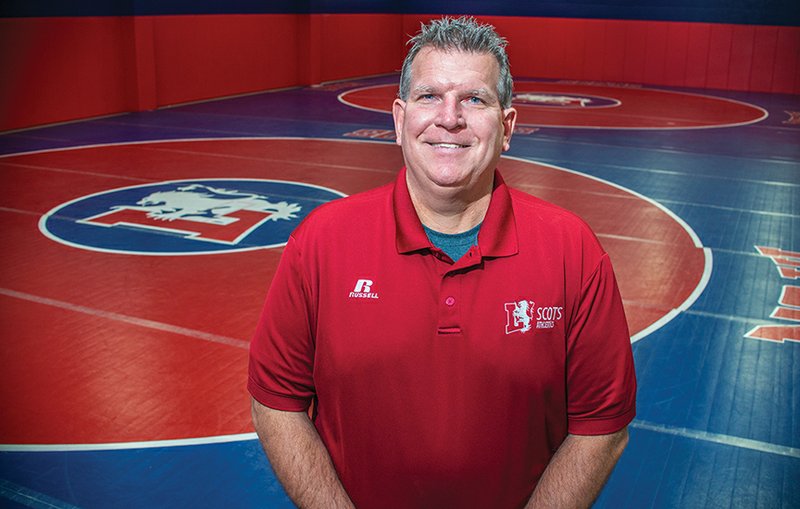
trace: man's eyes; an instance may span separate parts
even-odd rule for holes
[[[472,105],[482,105],[487,103],[481,96],[472,96],[468,96],[463,99],[462,98],[462,102]],[[438,95],[431,93],[426,94],[421,94],[417,96],[417,101],[424,102],[432,102],[438,99]]]

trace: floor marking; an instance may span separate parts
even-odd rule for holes
[[[2,132],[3,135],[39,130],[43,130],[54,127],[68,126],[68,125],[86,122],[89,123],[98,120],[119,117],[123,117],[131,114],[127,112],[121,113],[114,113],[106,115],[100,115],[92,117],[78,119],[33,126],[5,131]],[[65,141],[46,135],[32,136],[31,137],[38,140],[45,140],[51,142],[56,142]]]
[[[570,162],[570,166],[589,165],[599,168],[651,174],[657,174],[674,176],[679,177],[690,177],[693,179],[702,179],[731,181],[762,185],[795,188],[800,187],[800,185],[792,182],[786,182],[770,180],[760,180],[737,177],[723,177],[709,174],[695,173],[688,171],[683,171],[671,170],[647,167],[636,167],[618,164],[602,163],[598,163],[594,161],[587,160],[581,161]],[[562,159],[542,158],[536,160],[554,164],[564,164]],[[602,147],[608,146],[602,144],[584,143],[571,141],[566,143],[581,145],[586,145]],[[762,163],[777,162],[772,160],[756,160]],[[554,140],[553,142],[564,145],[565,141]],[[791,161],[793,166],[797,166],[797,161]],[[551,140],[542,140],[549,143]]]
[[[286,241],[273,244],[260,245],[247,242],[242,242],[235,247],[220,250],[200,251],[138,251],[130,249],[122,250],[79,243],[54,233],[47,227],[50,218],[64,218],[61,212],[66,208],[82,201],[91,199],[114,192],[137,190],[155,185],[182,184],[193,181],[212,182],[252,182],[282,184],[287,184],[298,188],[309,188],[325,191],[335,195],[335,199],[348,196],[339,190],[305,182],[274,179],[230,177],[225,178],[182,179],[161,181],[153,184],[126,186],[82,196],[58,205],[42,215],[38,225],[40,233],[54,242],[79,249],[96,252],[157,257],[216,255],[226,253],[239,253],[279,248],[286,245]],[[308,200],[320,204],[327,202],[322,198],[308,198]],[[284,198],[296,197],[290,193],[283,193]]]
[[[647,244],[666,245],[672,244],[668,242],[656,239],[652,239],[640,237],[635,237],[613,234],[598,232],[596,232],[597,237],[613,239],[627,241],[638,242]]]
[[[631,344],[634,344],[659,329],[672,320],[682,312],[687,313],[689,309],[704,291],[710,280],[711,274],[713,270],[713,255],[710,248],[703,247],[704,256],[704,269],[700,280],[695,288],[688,298],[678,307],[673,309],[652,324],[631,337]]]
[[[388,144],[392,142],[377,140],[362,140],[327,137],[318,138],[314,137],[292,136],[274,136],[252,135],[250,136],[223,136],[188,138],[184,137],[178,138],[160,138],[130,141],[97,143],[40,149],[18,152],[0,153],[0,163],[5,164],[4,159],[18,156],[40,154],[54,152],[64,152],[98,148],[125,146],[170,144],[178,142],[183,142],[187,143],[194,142],[223,141],[269,141],[273,140],[290,141],[331,141],[349,143],[369,143]],[[144,147],[149,149],[170,150],[158,147]]]
[[[673,205],[685,206],[697,208],[701,208],[723,210],[734,212],[739,212],[757,215],[764,215],[781,218],[798,218],[800,215],[788,213],[749,209],[724,206],[718,205],[698,203],[684,202],[667,199],[663,199],[659,201]]]
[[[629,427],[650,431],[710,442],[735,447],[758,451],[800,459],[800,449],[792,447],[779,445],[760,441],[721,434],[683,428],[673,427],[647,422],[648,421],[634,420]]]
[[[535,190],[553,190],[560,191],[575,192],[574,190],[568,187],[560,186],[554,186],[531,183],[516,184],[516,183],[510,186],[518,189],[527,188],[534,189],[534,192],[530,193],[535,195]],[[607,198],[634,200],[639,200],[639,198],[629,194],[623,195],[602,191],[597,191],[579,190],[580,194],[590,195]],[[533,163],[560,169],[560,167],[547,163],[542,163],[538,161],[531,161]],[[508,156],[503,156],[501,157],[505,158]],[[589,176],[592,178],[589,174],[584,174]],[[625,191],[629,191],[628,189],[624,189]]]
[[[249,350],[249,341],[218,335],[155,321],[92,308],[57,300],[16,291],[0,287],[0,294],[10,297],[81,313],[93,316],[117,321],[166,332],[173,333],[193,338]]]
[[[752,257],[762,259],[764,258],[764,256],[755,251],[743,251],[734,249],[714,248],[712,249],[716,253],[741,256]]]
[[[230,154],[174,149],[157,147],[153,147],[154,151],[196,155],[221,158],[226,159],[242,160],[262,162],[278,163],[304,164],[311,166],[328,169],[340,169],[376,173],[396,174],[397,170],[385,170],[367,167],[361,167],[345,165],[325,164],[303,162],[299,162],[295,159],[289,158],[278,159],[274,158],[242,156]]]
[[[790,159],[780,159],[773,157],[768,158],[758,157],[744,157],[721,154],[711,154],[661,146],[654,146],[650,147],[636,148],[639,150],[672,155],[676,154],[688,157],[709,156],[722,159],[731,159],[738,162],[743,160],[755,163],[787,165],[796,166],[798,161]],[[524,137],[514,138],[514,143],[528,142],[536,144],[541,143],[554,143],[563,146],[575,145],[579,146],[609,148],[610,145],[596,142],[572,140],[566,141],[558,137],[549,137],[539,131],[536,137]],[[579,161],[573,157],[568,164],[574,166],[581,164],[595,164],[605,167],[644,172],[652,170],[680,176],[695,177],[695,173],[687,172],[679,172],[675,170],[661,170],[603,163],[597,163],[592,160]],[[771,183],[775,181],[761,181],[750,179],[733,178],[732,180],[742,180],[746,182],[761,183]],[[565,164],[562,159],[536,158],[542,161],[551,161],[555,164]],[[715,179],[723,177],[706,174],[698,174],[696,176]]]
[[[254,432],[238,434],[180,439],[146,441],[87,444],[0,444],[0,452],[64,452],[121,450],[189,446],[257,440],[258,436]]]
[[[0,205],[0,212],[7,212],[20,214],[27,215],[31,215],[37,217],[37,218],[41,216],[40,212],[27,211],[19,209],[12,208],[6,207],[1,207]]]
[[[1,163],[5,166],[59,173],[96,176],[105,178],[130,181],[147,183],[148,182],[155,182],[151,179],[149,179],[134,177],[97,172],[72,170],[63,168],[25,164],[4,161]]]
[[[265,137],[261,136],[245,137],[239,136],[235,137],[219,137],[188,139],[184,138],[176,139],[160,139],[130,142],[123,142],[64,147],[15,153],[0,154],[0,159],[17,156],[35,155],[49,152],[68,151],[86,148],[90,149],[130,145],[162,144],[174,142],[233,141],[269,141],[273,140],[286,141],[294,141],[317,140],[355,143],[360,142],[390,144],[390,142],[375,140],[356,140],[328,138],[280,137]],[[161,152],[168,152],[224,158],[277,163],[298,162],[292,159],[280,159],[260,157],[252,157],[197,151],[163,148],[159,146],[145,148]],[[159,182],[155,180],[102,173],[72,170],[1,161],[5,165],[56,172],[70,173],[144,182]],[[379,173],[385,173],[396,174],[394,170],[384,170],[343,165],[323,164],[318,164],[317,167]]]
[[[22,505],[36,509],[79,509],[75,506],[64,502],[38,492],[3,479],[0,479],[0,497]]]
[[[666,170],[658,168],[651,168],[640,166],[629,166],[621,164],[594,163],[599,167],[642,173],[656,173],[662,175],[671,175],[677,177],[690,177],[694,179],[702,178],[712,180],[721,180],[737,182],[743,182],[749,184],[765,185],[783,187],[800,187],[800,184],[796,184],[792,182],[783,182],[776,180],[760,180],[737,177],[725,177],[718,175],[712,175],[705,173],[695,173],[691,171]],[[763,163],[774,162],[772,159],[762,159],[757,161]],[[797,161],[791,161],[795,166]],[[719,158],[725,156],[715,156]]]
[[[697,310],[689,310],[685,312],[688,315],[692,315],[707,318],[731,321],[735,322],[748,324],[757,323],[761,325],[788,325],[784,322],[771,322],[763,317],[749,317],[723,314]]]
[[[657,94],[699,97],[721,102],[728,102],[744,106],[761,112],[761,116],[754,119],[737,122],[718,123],[699,125],[671,126],[633,126],[553,124],[520,123],[517,125],[547,128],[582,129],[595,130],[630,130],[653,131],[692,130],[703,130],[752,125],[760,122],[768,118],[769,114],[767,110],[757,105],[730,98],[697,93],[674,91],[651,87],[639,87],[636,91],[654,92]],[[387,114],[392,114],[391,110],[360,105],[350,101],[344,97],[352,93],[370,89],[391,87],[397,85],[390,83],[364,86],[345,90],[336,97],[339,102],[353,108]],[[544,88],[550,88],[551,82],[517,80],[521,88],[524,84],[540,85]],[[554,85],[569,85],[581,87],[596,87],[596,85],[584,83],[568,83],[558,82]],[[624,117],[635,117],[642,114],[631,112],[624,115]],[[672,120],[685,120],[682,118],[677,118],[665,117]],[[526,93],[539,93],[535,89]],[[615,87],[602,86],[598,88],[613,88]],[[602,90],[597,93],[606,94]],[[619,92],[626,89],[618,88]],[[574,91],[564,91],[569,94]]]

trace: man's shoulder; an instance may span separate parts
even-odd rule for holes
[[[560,206],[518,190],[511,189],[511,198],[520,247],[520,252],[538,256],[543,249],[551,253],[560,252],[571,265],[588,264],[587,270],[592,270],[605,254],[605,250],[590,225],[576,213]]]
[[[509,192],[517,221],[522,220],[523,223],[530,219],[536,219],[538,224],[551,225],[558,227],[591,232],[591,228],[579,215],[574,212],[555,204],[517,189],[509,188]]]
[[[334,231],[340,233],[349,226],[358,228],[368,222],[380,219],[387,208],[391,211],[390,200],[394,184],[390,183],[382,186],[327,202],[315,208],[302,222],[295,231],[293,236],[313,234],[314,235]]]

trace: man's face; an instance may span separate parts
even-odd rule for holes
[[[410,91],[406,102],[397,98],[392,106],[398,142],[402,147],[410,184],[428,189],[432,186],[468,189],[491,182],[493,172],[502,151],[507,150],[517,114],[513,108],[503,109],[498,98],[497,89],[499,66],[494,56],[488,53],[470,53],[458,51],[443,51],[427,46],[419,52],[412,63]]]

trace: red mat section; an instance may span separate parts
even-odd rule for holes
[[[0,443],[102,443],[214,436],[251,431],[245,387],[247,344],[282,249],[278,248],[192,256],[146,256],[91,251],[53,241],[39,232],[40,217],[65,203],[97,193],[135,185],[185,179],[222,178],[293,180],[351,194],[392,181],[403,161],[398,146],[386,143],[301,139],[237,139],[158,142],[90,147],[0,158],[5,180],[17,192],[4,196],[0,220],[7,239],[0,285],[0,329],[5,340],[0,348],[1,375],[0,404],[8,410],[0,423]],[[509,184],[576,211],[593,226],[614,261],[633,334],[648,327],[688,299],[702,279],[705,255],[678,221],[653,203],[615,186],[572,172],[517,159],[502,159],[501,168]]]

